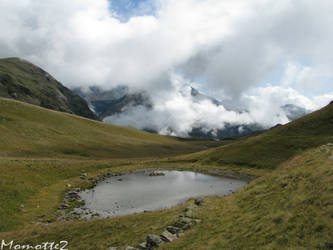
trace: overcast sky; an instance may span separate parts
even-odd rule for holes
[[[179,111],[187,105],[188,98],[182,101],[176,92],[182,84],[187,83],[198,88],[205,93],[221,100],[228,99],[236,105],[249,109],[255,107],[263,110],[259,117],[269,116],[269,107],[273,109],[287,103],[292,103],[313,110],[326,104],[333,99],[333,14],[333,0],[327,0],[151,0],[70,0],[0,0],[0,57],[20,57],[29,60],[43,68],[68,87],[84,87],[95,85],[108,89],[120,85],[126,85],[132,88],[147,90],[165,103],[176,101]],[[208,118],[196,113],[196,106],[193,120]],[[226,113],[217,110],[212,116],[221,117]],[[167,110],[171,114],[175,110]],[[264,121],[273,120],[269,117]]]

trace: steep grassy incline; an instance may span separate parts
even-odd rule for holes
[[[282,162],[303,151],[323,144],[333,139],[333,103],[315,112],[304,117],[279,127],[260,135],[243,140],[237,141],[228,145],[198,153],[183,157],[181,159],[190,160],[198,160],[205,163],[221,165],[230,165],[245,166],[259,168],[273,168]]]
[[[203,149],[203,145],[193,144],[168,137],[153,134],[130,128],[110,125],[65,113],[48,110],[37,106],[15,101],[10,99],[0,98],[0,157],[69,157],[76,156],[98,158],[118,158],[141,157],[150,157],[172,155],[193,152]]]
[[[0,59],[0,96],[2,97],[11,98],[51,109],[75,114],[89,118],[96,119],[95,115],[89,108],[85,100],[79,96],[72,93],[72,91],[65,87],[63,85],[42,69],[34,65],[27,61],[17,58],[7,58],[5,59]]]

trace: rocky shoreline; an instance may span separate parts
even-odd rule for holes
[[[159,235],[152,234],[148,234],[145,241],[141,243],[134,247],[132,246],[128,246],[124,249],[129,250],[149,250],[160,247],[162,245],[167,243],[172,242],[183,236],[185,231],[200,223],[201,219],[195,218],[194,213],[203,203],[204,199],[200,198],[193,200],[195,201],[184,209],[184,214],[179,216],[177,221],[166,226],[164,231]],[[117,247],[109,247],[108,250],[117,250]]]
[[[58,209],[58,213],[59,215],[57,220],[59,221],[77,219],[90,219],[97,218],[101,215],[84,207],[85,203],[78,194],[86,189],[80,188],[74,188],[64,193],[64,198],[61,204]],[[87,173],[80,174],[80,179],[85,180],[89,185],[89,189],[93,188],[100,182],[104,181],[108,178],[116,176],[121,176],[121,173],[117,173],[108,172],[108,173],[99,175],[95,178],[91,177],[89,179]],[[71,184],[67,184],[66,187],[71,187]]]
[[[156,168],[140,169],[132,171],[121,173],[114,173],[110,171],[104,174],[100,174],[94,178],[95,177],[88,177],[88,173],[83,173],[78,177],[82,180],[84,180],[88,183],[88,188],[73,188],[68,191],[64,194],[64,198],[61,204],[58,209],[58,221],[65,221],[79,219],[94,219],[101,218],[100,214],[85,207],[85,203],[80,197],[79,193],[87,189],[91,189],[95,187],[98,183],[106,180],[112,177],[119,177],[125,174],[129,174],[135,172],[143,172],[147,173],[150,177],[159,176],[164,176],[163,170],[168,170],[189,171],[189,169],[179,168],[172,168]],[[206,171],[198,171],[194,165],[192,171],[211,175],[216,176],[232,178],[241,180],[245,180],[249,182],[257,177],[255,176],[247,175],[238,173],[231,170],[225,170],[213,169]],[[66,187],[70,188],[72,184],[67,184]],[[122,178],[118,178],[117,181],[122,181]]]

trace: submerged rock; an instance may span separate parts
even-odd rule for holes
[[[150,173],[149,176],[164,176],[166,175],[162,172],[156,172],[154,171]]]

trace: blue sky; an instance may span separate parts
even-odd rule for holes
[[[112,12],[116,12],[117,16],[121,21],[126,22],[130,17],[134,16],[149,15],[153,15],[155,11],[155,6],[153,2],[153,0],[109,0],[110,4],[110,11]]]

